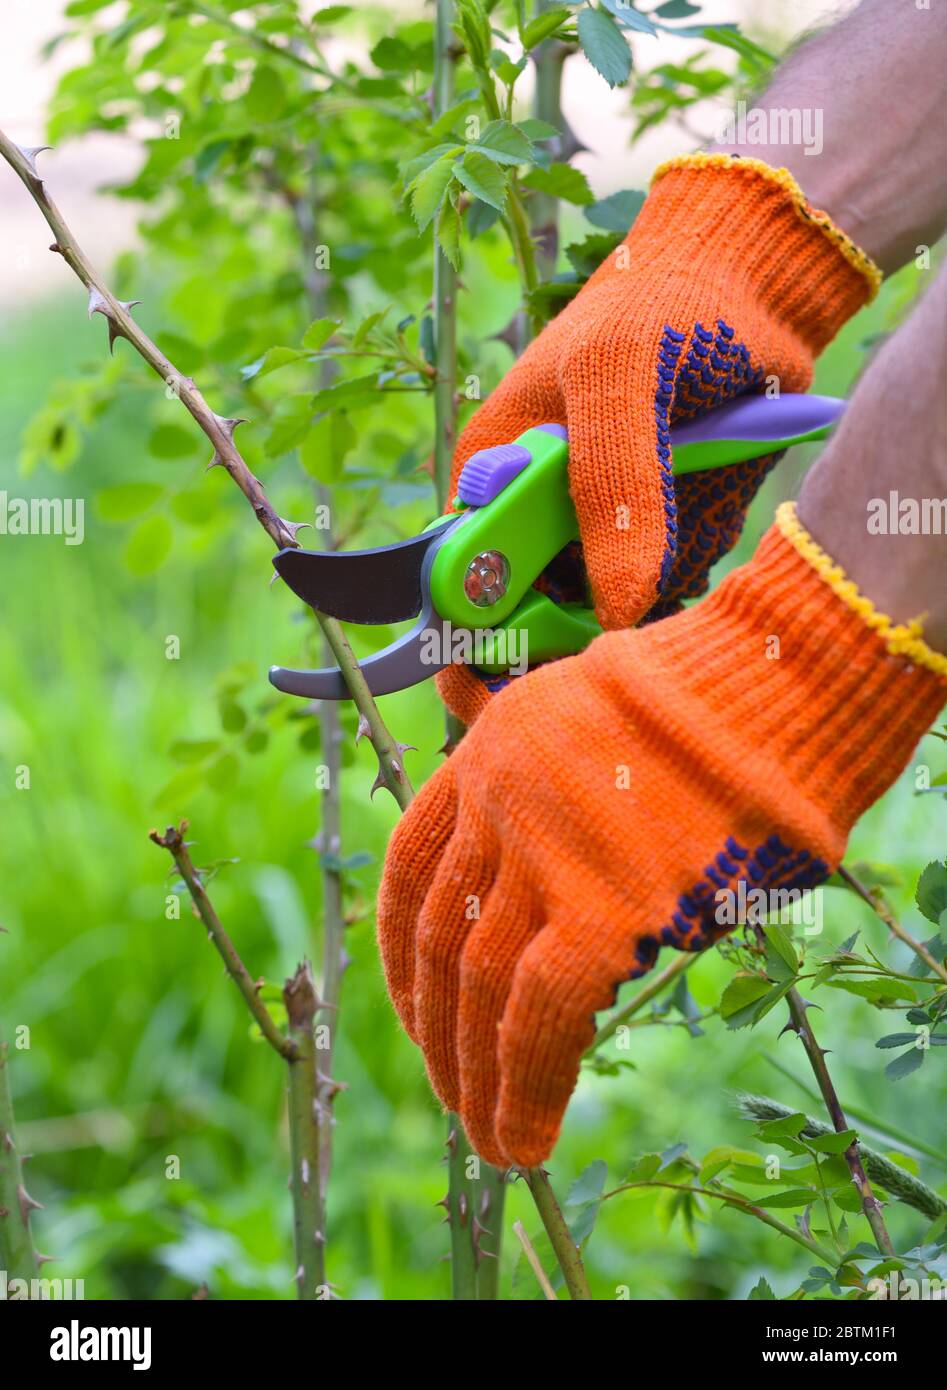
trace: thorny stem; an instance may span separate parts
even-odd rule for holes
[[[434,392],[435,437],[434,442],[434,478],[438,511],[443,511],[446,505],[456,434],[457,411],[456,392],[457,363],[456,326],[457,273],[434,238],[433,306],[436,374]],[[452,23],[454,15],[453,0],[436,0],[433,89],[433,117],[435,121],[450,107],[454,99],[456,54]]]
[[[151,841],[170,853],[192,900],[197,914],[207,930],[211,941],[223,961],[227,973],[232,978],[265,1039],[285,1061],[296,1061],[299,1054],[295,1043],[281,1032],[259,996],[257,983],[253,981],[236,948],[219,919],[190,856],[188,845],[184,838],[188,828],[186,819],[178,827],[170,826],[162,836],[156,829],[149,832]]]
[[[478,1299],[477,1274],[477,1253],[474,1243],[473,1219],[476,1213],[477,1182],[469,1175],[469,1165],[473,1156],[459,1117],[453,1113],[447,1117],[450,1128],[446,1143],[449,1185],[447,1196],[444,1200],[451,1237],[451,1272],[452,1300],[457,1301],[473,1301]]]
[[[179,827],[169,827],[163,835],[152,829],[148,838],[170,853],[188,891],[196,911],[268,1044],[288,1063],[289,1127],[291,1173],[290,1180],[294,1217],[295,1279],[298,1299],[310,1302],[325,1296],[325,1232],[324,1203],[320,1180],[320,1108],[318,1102],[319,1083],[313,1024],[322,1002],[317,996],[309,962],[304,960],[293,977],[287,980],[283,992],[289,1023],[289,1037],[277,1027],[229,936],[221,923],[192,861],[184,837],[188,824],[184,820]]]
[[[285,984],[283,994],[287,1010],[290,1037],[298,1054],[288,1065],[288,1107],[291,1162],[291,1186],[294,1221],[295,1279],[300,1301],[315,1301],[323,1297],[326,1288],[325,1267],[325,1206],[321,1178],[321,1108],[318,1095],[318,1072],[314,1033],[315,1017],[321,1006],[309,962],[304,960]]]
[[[825,1061],[825,1052],[818,1044],[807,1016],[807,1005],[795,988],[788,990],[786,998],[794,1030],[802,1042],[836,1133],[850,1129]],[[879,1251],[887,1255],[894,1255],[895,1251],[884,1221],[880,1204],[874,1194],[864,1168],[857,1139],[845,1150],[844,1156],[860,1198],[864,1214],[869,1223]]]
[[[39,1277],[41,1259],[34,1246],[30,1223],[30,1211],[40,1205],[28,1195],[24,1183],[21,1158],[17,1146],[9,1068],[8,1046],[5,1042],[0,1045],[0,1267],[6,1271],[9,1280],[18,1279],[29,1281]]]
[[[589,1057],[629,1019],[662,991],[668,983],[688,970],[704,952],[677,954],[667,966],[649,981],[633,998],[613,1012],[599,1028],[592,1043],[583,1056]]]
[[[925,945],[916,939],[901,925],[880,893],[874,893],[843,865],[838,868],[839,875],[858,896],[872,909],[893,935],[903,942],[927,965],[929,969],[947,983],[947,968],[932,955]]]
[[[181,401],[215,449],[210,466],[223,466],[249,501],[259,522],[278,548],[297,545],[296,536],[299,525],[281,518],[271,504],[262,484],[251,471],[233,441],[234,430],[241,421],[219,417],[210,408],[192,379],[181,374],[131,316],[128,303],[117,300],[81,249],[35,169],[35,154],[21,149],[0,130],[0,153],[25,185],[55,235],[52,250],[59,253],[89,291],[89,313],[101,312],[108,321],[110,347],[117,336],[124,337]],[[379,761],[380,779],[404,809],[413,794],[396,745],[384,725],[372,695],[337,621],[317,612],[318,619],[361,715],[366,719]]]
[[[555,40],[546,39],[537,49],[533,59],[536,73],[533,109],[536,118],[558,127],[562,125],[561,95],[562,70],[568,47]],[[530,204],[530,218],[536,243],[538,270],[543,279],[549,279],[555,272],[558,250],[558,200],[551,195],[534,190]],[[555,7],[556,0],[536,0],[534,13],[536,17]],[[552,146],[556,158],[560,158],[560,151],[555,148],[555,144],[561,144],[561,139]]]
[[[571,1299],[577,1301],[590,1301],[592,1297],[585,1273],[580,1251],[574,1242],[545,1171],[541,1168],[534,1168],[524,1171],[538,1211],[563,1274]]]

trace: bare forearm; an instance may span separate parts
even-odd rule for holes
[[[842,423],[804,483],[798,503],[801,522],[876,606],[900,623],[921,618],[926,639],[934,648],[947,653],[947,392],[947,269],[946,265],[908,319],[878,353],[859,382]]]
[[[813,205],[824,210],[889,274],[914,256],[919,246],[933,245],[947,224],[947,118],[944,111],[944,74],[947,67],[947,2],[931,0],[930,9],[918,8],[913,0],[864,0],[854,11],[838,23],[804,42],[779,69],[766,93],[753,103],[753,113],[734,133],[734,142],[713,147],[790,169]],[[752,127],[749,120],[756,111],[766,112],[767,120]]]

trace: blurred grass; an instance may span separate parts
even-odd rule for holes
[[[15,1054],[13,1075],[19,1119],[34,1156],[30,1183],[47,1208],[36,1220],[40,1247],[63,1258],[57,1274],[85,1278],[87,1297],[186,1297],[204,1280],[214,1296],[287,1297],[292,1293],[281,1068],[250,1032],[245,1012],[186,904],[180,922],[165,919],[168,862],[146,839],[149,826],[188,816],[198,863],[236,857],[212,883],[212,898],[252,972],[280,982],[305,950],[320,959],[317,860],[306,844],[317,827],[313,753],[299,749],[299,724],[284,724],[260,756],[240,755],[217,791],[203,784],[160,795],[181,769],[167,751],[178,738],[221,738],[215,686],[221,673],[247,662],[250,702],[267,697],[266,667],[297,650],[285,596],[269,587],[269,542],[245,517],[215,531],[177,527],[171,563],[153,575],[131,576],[120,561],[127,528],[100,522],[90,503],[96,488],[142,476],[141,393],[131,392],[93,427],[71,472],[21,479],[15,466],[19,437],[49,382],[101,353],[104,325],[86,325],[78,294],[11,321],[0,351],[0,489],[85,495],[89,499],[85,545],[67,548],[58,537],[2,538],[4,621],[0,627],[0,799],[5,851],[0,896],[0,1014],[6,1031],[28,1026],[31,1046]],[[369,911],[395,808],[384,796],[368,801],[374,756],[363,742],[345,775],[344,851],[369,850],[374,863],[353,875],[368,915],[351,927],[336,1075],[349,1088],[339,1096],[329,1228],[329,1274],[344,1298],[433,1299],[448,1294],[447,1237],[434,1204],[446,1185],[440,1159],[444,1128],[417,1053],[397,1027],[383,988]],[[686,1140],[697,1154],[725,1142],[753,1146],[732,1096],[744,1088],[804,1106],[804,1094],[771,1066],[774,1056],[808,1082],[803,1056],[777,1009],[753,1032],[729,1033],[714,1019],[696,1041],[681,1028],[642,1028],[629,1055],[637,1068],[613,1078],[583,1077],[550,1169],[560,1194],[592,1159],[607,1158],[613,1186],[637,1154]],[[637,1298],[744,1297],[763,1272],[779,1293],[790,1290],[810,1262],[806,1254],[729,1211],[715,1211],[690,1252],[678,1226],[665,1232],[652,1199],[606,1202],[587,1258],[595,1295],[609,1299],[622,1284]],[[888,1027],[863,1001],[831,991],[832,1010],[814,1016],[842,1097],[947,1150],[944,1064],[936,1052],[921,1073],[893,1087],[873,1043]],[[851,856],[897,865],[903,886],[890,892],[912,930],[927,935],[910,899],[917,873],[946,846],[944,800],[913,796],[911,770],[855,830]],[[442,717],[429,685],[385,701],[385,714],[400,739],[418,746],[408,765],[417,785],[436,764]],[[903,289],[897,282],[825,354],[816,389],[844,393],[863,360],[858,343],[884,325]],[[873,914],[839,889],[826,890],[826,934],[839,942],[857,928],[881,956],[898,960]],[[220,471],[202,476],[199,452],[158,465],[238,514],[245,506]],[[687,976],[699,1005],[713,1005],[730,969],[712,953]],[[800,468],[796,459],[757,503],[740,555],[746,554]],[[897,1243],[916,1244],[924,1228],[910,1212],[889,1212]],[[537,1226],[526,1191],[516,1185],[507,1215]],[[502,1288],[508,1296],[517,1248],[508,1238]],[[924,1159],[923,1178],[945,1193],[944,1172]],[[14,768],[30,767],[30,790],[14,790]],[[180,637],[181,659],[166,660],[165,640]],[[938,771],[947,761],[942,744],[925,752]],[[273,465],[266,484],[278,497],[284,475]],[[169,1182],[165,1166],[176,1155],[182,1176]]]

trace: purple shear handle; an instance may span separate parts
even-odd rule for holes
[[[772,398],[760,395],[744,396],[726,403],[696,420],[673,426],[671,433],[672,447],[721,439],[750,440],[763,442],[789,439],[831,426],[842,416],[846,401],[837,398],[811,394],[787,394]]]
[[[742,442],[764,445],[771,443],[779,447],[827,429],[837,422],[844,410],[845,401],[826,396],[788,393],[778,397],[751,395],[739,397],[710,411],[698,419],[674,426],[671,431],[671,445],[680,455],[676,472],[690,472],[732,461],[725,456],[713,458],[699,453],[690,447],[727,441],[738,445]],[[458,484],[459,498],[470,507],[482,507],[495,499],[531,462],[529,450],[517,442],[487,448],[473,455],[463,467]],[[563,425],[546,423],[536,428],[565,440],[568,432]],[[734,458],[746,458],[748,454],[737,450]],[[761,447],[755,457],[769,452]]]

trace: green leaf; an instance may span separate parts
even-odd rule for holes
[[[569,244],[566,248],[566,256],[580,278],[587,279],[604,260],[619,244],[622,238],[620,234],[595,233],[587,237],[581,242]]]
[[[473,147],[485,154],[496,163],[515,165],[532,161],[534,156],[531,142],[521,129],[507,120],[494,120],[487,125]]]
[[[746,1026],[750,1023],[760,1002],[770,991],[770,983],[757,975],[738,975],[731,980],[725,989],[719,1005],[720,1015],[727,1023],[728,1027],[734,1029]]]
[[[389,306],[383,309],[371,312],[360,322],[352,336],[351,343],[352,347],[357,349],[362,347],[368,339],[372,331],[385,317],[389,311]]]
[[[423,230],[430,224],[442,203],[454,172],[451,156],[443,156],[417,176],[412,186],[411,195],[411,209],[419,230]]]
[[[651,18],[636,10],[629,0],[602,0],[603,5],[623,27],[656,36],[658,31]]]
[[[630,48],[614,21],[604,10],[583,7],[578,14],[578,34],[581,47],[588,61],[612,88],[625,84],[631,72],[632,60]]]
[[[540,142],[560,136],[561,132],[556,126],[544,121],[534,118],[527,118],[516,123],[516,127],[532,142]]]
[[[619,232],[624,235],[632,225],[647,195],[643,191],[630,189],[619,191],[587,207],[584,216],[594,226],[610,232]]]
[[[534,168],[523,180],[525,185],[536,190],[578,205],[593,203],[594,197],[583,172],[568,164],[560,163],[553,163],[547,168]]]
[[[474,148],[466,152],[462,160],[454,164],[454,173],[460,183],[479,200],[491,206],[499,212],[503,212],[506,196],[506,177],[500,167],[486,155]]]
[[[804,1141],[810,1149],[818,1153],[843,1154],[857,1137],[856,1131],[851,1130],[818,1136],[811,1138],[807,1137]]]
[[[259,379],[273,372],[300,361],[307,355],[304,351],[286,346],[274,346],[267,350],[263,357],[241,369],[241,376],[246,381],[254,379]]]
[[[748,1294],[748,1301],[769,1300],[775,1300],[776,1296],[771,1286],[762,1275],[758,1281]]]
[[[521,39],[525,50],[530,50],[550,35],[571,17],[571,11],[567,9],[554,9],[537,16],[529,22],[521,32]]]
[[[923,1065],[925,1058],[925,1051],[916,1047],[912,1047],[886,1066],[885,1073],[889,1080],[896,1081],[904,1078],[916,1071]]]
[[[649,1181],[661,1170],[661,1158],[659,1154],[653,1153],[647,1153],[638,1158],[624,1180],[626,1183],[643,1182]]]
[[[299,448],[301,462],[308,473],[324,483],[329,484],[336,482],[342,474],[345,457],[357,443],[357,433],[345,413],[341,411],[333,411],[322,416],[315,421]]]
[[[408,72],[413,70],[417,65],[411,48],[400,39],[392,36],[384,36],[371,51],[370,57],[375,66],[384,71]]]
[[[406,191],[410,191],[420,174],[429,168],[441,158],[448,155],[455,156],[463,153],[464,147],[456,142],[450,143],[440,143],[403,162],[399,167],[400,174]]]
[[[758,1130],[760,1137],[767,1141],[789,1136],[794,1138],[799,1135],[806,1123],[806,1115],[801,1112],[795,1112],[790,1115],[759,1123]]]
[[[202,762],[217,751],[221,745],[219,740],[182,739],[174,742],[170,745],[169,754],[175,761],[188,765]]]
[[[318,318],[311,323],[302,337],[302,346],[309,351],[318,352],[339,327],[338,321],[328,318]]]
[[[331,5],[317,11],[309,22],[314,25],[330,24],[338,21],[353,12],[353,6],[339,4],[341,5]]]
[[[595,1160],[586,1167],[570,1187],[565,1199],[565,1206],[573,1206],[600,1200],[607,1175],[607,1163],[603,1160]]]
[[[891,999],[908,999],[914,1001],[917,997],[910,984],[897,980],[881,977],[869,980],[860,980],[841,978],[836,978],[827,982],[827,987],[842,990],[873,1002]]]
[[[436,232],[438,245],[445,256],[455,270],[460,268],[460,236],[461,218],[458,209],[450,200],[445,200],[438,216]]]
[[[170,552],[173,541],[173,531],[170,523],[164,515],[155,515],[140,522],[130,537],[123,554],[124,563],[131,573],[140,577],[150,575],[160,568]]]
[[[803,1188],[797,1188],[778,1192],[769,1197],[759,1197],[755,1199],[755,1204],[764,1208],[794,1208],[807,1206],[814,1202],[818,1196],[817,1192],[811,1189]]]
[[[245,109],[252,122],[269,122],[281,115],[287,105],[287,92],[282,78],[275,68],[267,66],[257,67],[245,98]]]
[[[903,1032],[886,1035],[876,1041],[875,1047],[879,1049],[889,1049],[917,1045],[919,1034]]]
[[[947,908],[947,862],[933,861],[925,867],[918,881],[915,896],[915,900],[919,910],[929,921],[939,926],[941,917]]]
[[[103,520],[113,522],[123,522],[141,514],[152,506],[162,494],[164,490],[160,485],[147,483],[124,483],[102,489],[95,498],[96,511]]]
[[[778,923],[771,923],[764,927],[764,934],[774,956],[780,960],[790,973],[794,975],[798,972],[799,964],[798,957],[789,935]]]
[[[662,20],[683,19],[699,12],[700,7],[689,2],[691,0],[666,0],[666,2],[651,12],[653,17],[657,17]]]
[[[167,423],[156,426],[150,435],[147,444],[148,451],[155,457],[171,459],[181,458],[193,454],[196,450],[199,436],[195,437],[194,432],[176,424]]]

